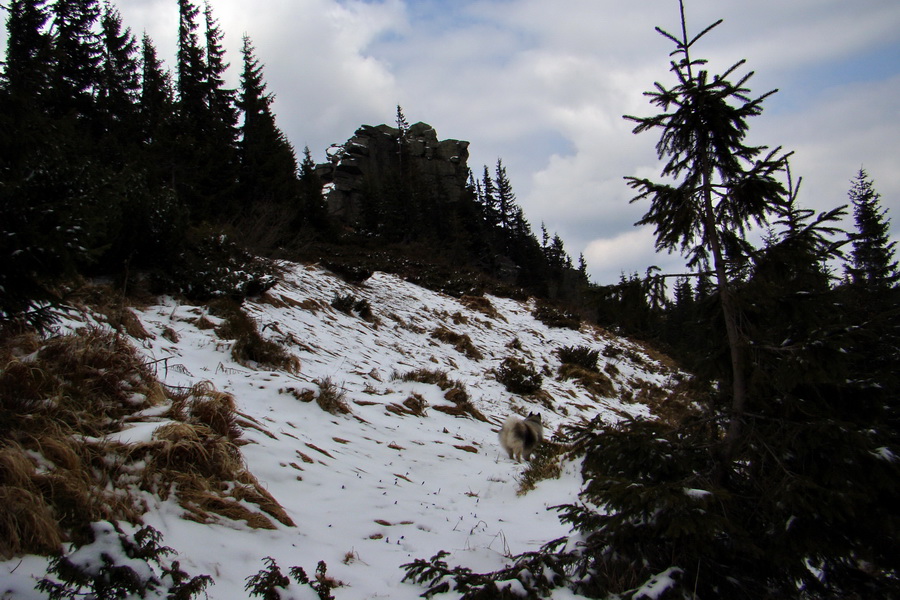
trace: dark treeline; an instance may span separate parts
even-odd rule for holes
[[[495,176],[472,181],[461,202],[446,203],[437,189],[421,184],[415,169],[401,161],[397,170],[386,170],[371,187],[364,226],[351,232],[327,214],[320,181],[308,147],[299,162],[294,148],[276,124],[260,61],[249,37],[243,40],[239,90],[225,86],[226,59],[222,32],[208,2],[200,8],[189,0],[177,0],[179,19],[175,74],[164,69],[151,38],[136,39],[113,5],[95,0],[12,0],[7,7],[8,46],[0,86],[0,253],[6,257],[0,275],[3,315],[39,315],[33,312],[41,301],[55,301],[55,283],[79,274],[112,274],[128,286],[136,276],[151,281],[158,291],[178,291],[200,297],[218,293],[241,293],[265,288],[263,266],[250,255],[321,258],[329,245],[417,244],[416,253],[445,257],[538,295],[569,293],[586,282],[585,272],[574,269],[559,240],[538,242],[516,203],[505,170],[499,160]],[[243,280],[223,275],[244,272]],[[398,153],[405,146],[402,134],[398,139]]]

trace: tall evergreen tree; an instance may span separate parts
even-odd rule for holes
[[[495,171],[496,206],[499,218],[499,226],[503,229],[511,230],[515,218],[516,204],[516,198],[514,193],[505,167],[502,163],[502,159],[498,158]]]
[[[285,217],[285,212],[300,212],[298,192],[297,163],[293,148],[277,126],[271,109],[272,95],[266,92],[262,66],[257,59],[250,37],[244,36],[242,49],[243,65],[238,105],[243,114],[243,123],[240,129],[239,151],[240,163],[240,197],[245,210],[262,210],[269,213],[270,227],[282,226],[287,222],[297,222],[297,217]]]
[[[55,116],[72,115],[78,117],[93,118],[95,95],[100,82],[100,70],[101,54],[99,37],[94,29],[101,13],[98,0],[68,0],[55,2],[52,6],[52,51],[53,71],[51,77],[51,110]]]
[[[860,169],[853,182],[848,196],[853,206],[854,219],[857,231],[851,238],[853,247],[852,254],[852,263],[848,269],[853,283],[870,291],[882,291],[895,287],[900,279],[897,262],[894,258],[896,242],[890,240],[890,220],[887,216],[887,209],[880,205],[880,194],[875,190],[873,181],[864,169]]]
[[[50,59],[51,39],[46,30],[49,16],[45,0],[11,0],[8,5],[6,58],[2,75],[3,88],[8,100],[15,102],[16,107],[7,106],[20,114],[23,106],[27,106],[33,109],[45,103],[50,80],[51,64]]]
[[[140,97],[140,68],[137,56],[138,50],[137,43],[129,28],[123,30],[121,17],[118,11],[108,3],[104,7],[101,19],[101,45],[100,82],[97,95],[98,121],[101,136],[105,137],[108,151],[110,145],[115,145],[119,152],[124,153],[123,147],[139,138],[140,125],[138,117],[138,101]]]
[[[746,86],[752,71],[732,83],[731,78],[745,61],[741,60],[720,75],[712,75],[702,67],[706,61],[692,57],[692,47],[722,21],[715,23],[693,38],[688,38],[683,3],[681,3],[682,27],[679,37],[659,29],[660,33],[676,45],[671,66],[678,82],[669,88],[657,82],[655,91],[645,93],[664,112],[651,117],[625,117],[636,122],[635,134],[660,128],[661,134],[657,147],[658,156],[666,161],[661,175],[681,181],[674,185],[633,177],[627,178],[630,186],[640,192],[631,202],[649,198],[652,206],[637,224],[655,226],[657,250],[680,250],[688,254],[690,266],[713,270],[727,336],[730,358],[731,410],[721,455],[721,477],[727,476],[735,450],[741,436],[741,426],[747,406],[746,339],[742,331],[732,278],[732,268],[745,260],[750,249],[742,236],[752,224],[764,225],[783,201],[784,189],[775,177],[784,167],[784,158],[778,151],[745,144],[748,118],[762,113],[762,101],[774,91],[750,100]]]

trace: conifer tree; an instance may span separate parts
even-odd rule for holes
[[[870,291],[882,291],[895,287],[900,279],[897,262],[894,258],[896,242],[890,240],[890,221],[887,217],[887,209],[880,205],[880,194],[875,190],[873,181],[864,169],[860,169],[853,182],[848,196],[853,206],[854,219],[857,231],[851,238],[853,247],[852,254],[852,263],[848,270],[854,284]]]
[[[739,312],[733,282],[733,268],[745,260],[750,250],[743,236],[751,225],[764,225],[783,201],[784,189],[775,177],[784,167],[784,158],[779,149],[769,151],[764,147],[746,145],[747,119],[762,113],[762,102],[775,91],[750,99],[746,85],[753,72],[742,76],[734,83],[730,80],[745,61],[740,60],[720,75],[713,75],[703,68],[706,61],[692,57],[691,51],[695,44],[719,24],[721,19],[692,38],[688,38],[683,3],[681,1],[682,29],[678,36],[656,29],[676,45],[671,65],[678,82],[670,88],[656,82],[656,90],[645,94],[664,112],[651,117],[625,117],[636,122],[635,134],[660,128],[661,134],[657,147],[658,156],[666,161],[661,175],[679,180],[675,185],[631,177],[627,178],[629,185],[640,192],[631,202],[650,198],[650,209],[637,224],[655,226],[657,250],[680,250],[689,256],[689,266],[713,271],[727,337],[730,357],[731,403],[728,427],[721,451],[720,477],[727,477],[736,446],[740,441],[743,415],[747,408],[746,339],[740,328]]]
[[[53,69],[51,77],[51,109],[55,117],[69,116],[94,118],[94,97],[100,82],[99,64],[101,60],[100,41],[93,28],[100,16],[99,0],[66,0],[52,4],[52,53]]]
[[[50,57],[51,39],[45,28],[49,18],[45,0],[11,0],[8,5],[6,57],[2,77],[3,86],[7,101],[16,103],[14,108],[11,104],[7,108],[16,110],[17,114],[21,114],[22,109],[27,106],[33,110],[46,103],[51,69]]]
[[[151,39],[144,33],[141,48],[140,121],[140,138],[146,145],[159,145],[166,144],[171,133],[171,127],[174,116],[174,92],[170,73],[165,70]]]
[[[488,169],[487,165],[484,165],[483,172],[480,183],[480,189],[479,200],[483,208],[483,211],[488,224],[489,228],[499,227],[500,223],[500,215],[497,206],[496,190],[493,179]]]
[[[304,149],[299,172],[300,188],[300,212],[298,225],[308,225],[327,241],[335,235],[328,217],[328,213],[323,194],[323,183],[316,171],[316,164],[312,157],[310,149],[307,145]]]
[[[496,208],[499,218],[499,226],[503,229],[508,230],[512,228],[515,215],[516,206],[515,202],[516,198],[514,193],[504,165],[502,164],[502,160],[498,158],[495,171]]]
[[[283,213],[288,210],[299,211],[298,198],[297,164],[293,149],[276,124],[271,108],[273,96],[266,92],[266,85],[263,79],[263,69],[255,55],[255,51],[249,36],[244,36],[242,49],[243,65],[238,105],[243,115],[243,123],[240,129],[239,151],[240,163],[240,192],[242,205],[248,209],[261,209],[266,204],[276,222],[285,222]]]
[[[141,90],[137,43],[129,29],[123,29],[121,17],[118,10],[106,3],[100,20],[101,30],[101,44],[100,83],[97,93],[98,120],[100,135],[106,138],[107,151],[114,145],[120,153],[125,153],[123,146],[139,137],[138,101]],[[120,161],[125,157],[120,156],[116,158]]]

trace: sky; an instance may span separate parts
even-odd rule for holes
[[[622,273],[642,272],[652,264],[678,273],[684,260],[678,255],[655,255],[652,229],[632,226],[648,210],[648,201],[628,204],[633,195],[624,176],[658,177],[661,164],[655,153],[657,133],[632,134],[633,125],[623,115],[650,116],[655,111],[642,94],[657,82],[672,83],[668,56],[673,46],[653,29],[679,30],[678,0],[645,0],[627,3],[604,0],[569,0],[563,5],[536,0],[266,0],[212,0],[213,11],[223,28],[236,86],[242,35],[252,38],[271,93],[279,124],[298,151],[307,146],[321,162],[329,145],[346,141],[361,124],[394,123],[398,103],[409,122],[431,123],[439,137],[471,141],[469,165],[476,174],[502,158],[520,204],[538,236],[542,225],[562,237],[573,260],[583,252],[593,281],[613,284]],[[865,167],[890,217],[900,212],[900,3],[882,0],[690,0],[686,6],[689,34],[695,34],[722,17],[725,21],[698,44],[694,55],[708,58],[712,71],[721,71],[743,57],[754,74],[748,85],[755,96],[777,88],[779,92],[765,101],[763,114],[750,120],[749,142],[792,151],[791,168],[794,178],[802,177],[800,204],[821,212],[846,203],[851,180]],[[125,24],[139,37],[146,31],[171,69],[177,29],[176,0],[117,0]]]

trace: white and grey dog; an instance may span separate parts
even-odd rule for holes
[[[525,460],[530,460],[531,455],[543,439],[543,428],[540,413],[530,413],[526,419],[520,419],[514,416],[508,417],[499,433],[500,443],[502,447],[508,454],[510,458],[520,462],[524,456]]]

